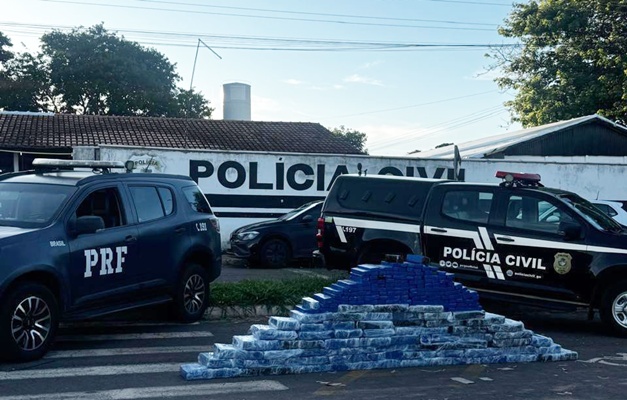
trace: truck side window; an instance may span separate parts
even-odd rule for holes
[[[75,217],[88,216],[98,216],[102,218],[105,225],[105,229],[125,225],[125,222],[123,217],[117,189],[113,188],[106,188],[104,189],[99,189],[89,194],[81,203],[78,207],[75,213]]]
[[[477,223],[487,223],[489,218],[493,195],[491,192],[484,192],[477,190],[470,189],[468,190],[462,190],[450,191],[445,194],[442,205],[442,214],[451,218]]]
[[[514,195],[509,197],[505,223],[507,226],[549,233],[558,234],[560,223],[565,222],[574,223],[575,220],[556,204],[542,199],[531,196],[524,196]]]

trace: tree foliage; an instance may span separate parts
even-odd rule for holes
[[[347,128],[342,125],[338,128],[331,129],[331,132],[338,137],[342,137],[355,147],[361,152],[368,153],[365,148],[365,144],[367,137],[365,133],[355,130]]]
[[[1,31],[0,33],[0,65],[5,62],[9,60],[13,55],[11,51],[7,49],[12,46],[12,44],[8,37],[6,37]]]
[[[597,113],[614,120],[627,121],[627,0],[532,0],[527,3],[518,4],[498,32],[505,37],[518,39],[522,45],[509,51],[494,48],[488,56],[497,60],[493,66],[503,74],[495,80],[501,88],[516,90],[515,98],[507,103],[514,121],[519,121],[526,127]]]
[[[209,101],[204,98],[200,93],[190,90],[179,89],[175,97],[172,111],[170,116],[184,118],[210,118],[214,109],[209,107]]]
[[[41,36],[42,50],[38,55],[21,54],[6,63],[3,74],[9,83],[8,90],[0,90],[0,107],[15,110],[34,110],[84,114],[191,117],[198,118],[211,116],[212,109],[208,107],[208,102],[200,93],[180,89],[175,85],[180,79],[175,70],[175,66],[163,55],[155,50],[143,47],[107,31],[101,24],[88,28],[77,28],[68,33],[55,30]]]

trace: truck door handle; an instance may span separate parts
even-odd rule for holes
[[[134,242],[138,239],[136,237],[132,235],[128,235],[127,237],[126,235],[125,242],[129,243]]]
[[[175,233],[179,234],[185,232],[186,228],[184,227],[180,227],[175,229]]]
[[[442,233],[446,233],[447,231],[446,229],[438,228],[431,228],[432,233],[433,232]]]
[[[516,241],[512,238],[508,237],[498,237],[498,241],[505,242],[514,242]]]

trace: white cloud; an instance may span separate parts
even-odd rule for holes
[[[353,83],[357,83],[378,86],[384,86],[382,82],[378,80],[368,77],[363,76],[356,74],[354,74],[344,79],[344,82]]]
[[[251,114],[253,120],[263,120],[264,115],[272,114],[283,110],[279,102],[273,99],[257,96],[251,95]]]
[[[290,79],[292,78],[282,81],[290,85],[300,85],[304,83],[305,82],[295,79]]]

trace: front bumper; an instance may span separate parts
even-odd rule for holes
[[[235,240],[231,240],[229,243],[230,247],[227,251],[228,254],[238,258],[242,258],[246,259],[253,258],[258,256],[258,241],[244,242]]]

